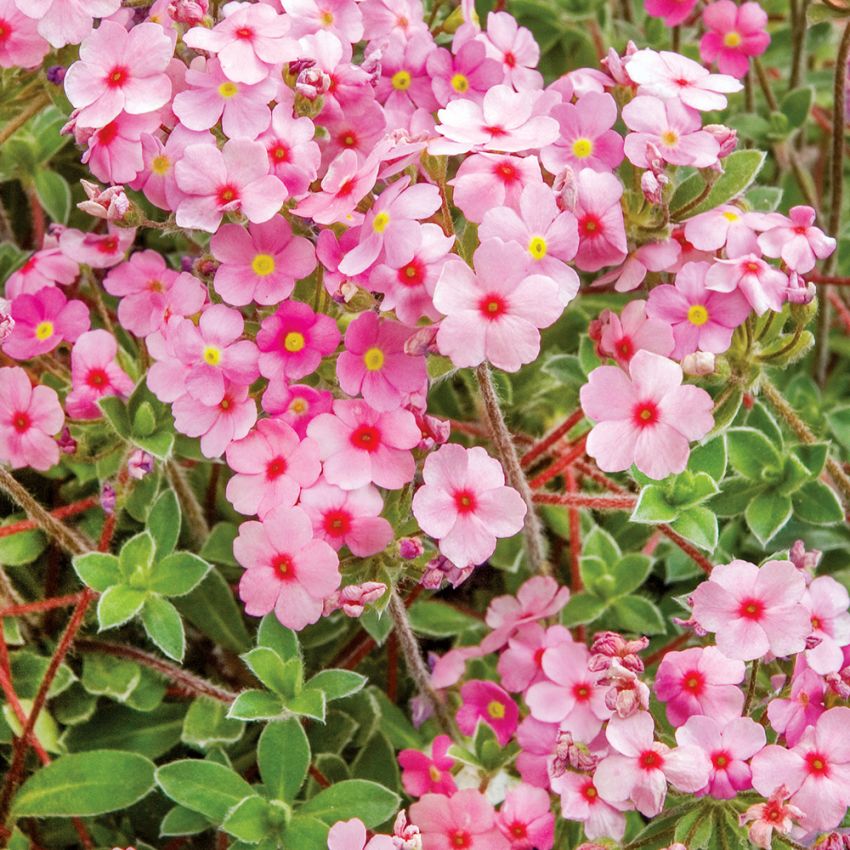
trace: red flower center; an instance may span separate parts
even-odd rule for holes
[[[127,68],[123,66],[114,66],[109,72],[106,78],[106,83],[109,88],[120,88],[124,86],[130,76]]]
[[[266,469],[266,476],[268,480],[274,480],[284,474],[287,468],[286,458],[279,456],[268,462]]]
[[[118,248],[118,241],[117,237],[111,236],[106,238],[99,240],[96,246],[100,254],[115,254]]]
[[[654,750],[646,750],[641,753],[638,760],[640,768],[647,771],[660,769],[664,762],[663,758],[660,753]]]
[[[482,129],[487,132],[494,137],[499,137],[507,135],[507,131],[503,127],[496,125],[485,125]]]
[[[97,131],[96,136],[98,144],[107,146],[111,144],[118,135],[118,127],[115,121],[112,121]]]
[[[324,515],[323,526],[325,532],[332,537],[343,537],[351,530],[351,514],[344,510],[339,509],[329,511]]]
[[[591,693],[591,687],[586,683],[576,683],[573,687],[573,695],[577,702],[586,702],[590,699]]]
[[[223,206],[239,200],[239,193],[237,188],[230,184],[226,184],[218,188],[217,193],[217,199],[219,204]]]
[[[696,670],[689,670],[682,675],[681,683],[681,687],[686,691],[695,696],[700,695],[703,691],[705,684],[705,680],[703,674]]]
[[[712,764],[716,770],[725,770],[728,766],[732,759],[731,755],[725,751],[719,751],[712,754],[711,757]]]
[[[823,626],[822,620],[818,617],[813,615],[811,618],[811,626],[813,630],[821,630]]]
[[[225,395],[218,405],[221,411],[226,412],[230,410],[232,406],[233,402],[231,397]]]
[[[235,31],[235,36],[241,40],[252,40],[254,37],[254,31],[249,27],[241,27]]]
[[[29,414],[25,411],[17,411],[12,418],[12,424],[15,430],[19,433],[24,433],[29,429],[32,423]]]
[[[282,142],[278,142],[269,148],[269,156],[273,163],[280,164],[289,161],[289,148]]]
[[[463,514],[468,514],[474,512],[477,507],[477,500],[475,495],[470,489],[461,489],[454,492],[454,500],[458,513]]]
[[[761,600],[754,598],[746,598],[740,602],[738,613],[740,617],[757,622],[761,619],[764,613],[765,606]]]
[[[510,68],[516,67],[517,61],[515,55],[511,51],[507,51],[504,55],[504,63]]]
[[[507,311],[507,305],[504,299],[500,294],[492,293],[484,296],[479,303],[479,310],[482,316],[489,320],[496,320]]]
[[[291,557],[286,554],[278,554],[272,562],[272,566],[279,578],[286,581],[290,581],[295,578],[294,567],[294,563]]]
[[[364,424],[362,424],[355,429],[352,433],[350,439],[351,444],[356,448],[371,453],[377,451],[380,446],[381,440],[380,432],[376,427]]]
[[[424,281],[425,271],[424,264],[418,258],[414,258],[406,265],[400,268],[397,275],[399,283],[404,286],[411,287],[421,285]]]
[[[633,424],[640,428],[650,427],[656,424],[659,419],[659,412],[656,404],[651,401],[645,401],[637,403],[633,410]]]
[[[449,834],[450,843],[453,848],[458,848],[458,850],[464,850],[471,847],[471,837],[470,833],[464,830],[458,829]]]
[[[599,217],[591,213],[585,213],[578,222],[579,233],[582,238],[587,239],[593,239],[603,234],[603,227]]]
[[[496,166],[494,170],[495,176],[507,185],[516,182],[518,179],[517,169],[508,161],[503,161]]]
[[[352,178],[350,178],[341,185],[337,191],[336,196],[339,197],[346,197],[350,195],[354,191],[355,185],[355,180]]]
[[[527,838],[527,828],[525,824],[519,821],[514,821],[509,827],[509,831],[512,837],[519,840]]]
[[[108,376],[105,370],[101,368],[94,368],[89,371],[86,377],[86,384],[93,389],[102,389],[108,386],[109,382]]]
[[[534,664],[537,669],[542,669],[543,656],[545,652],[546,648],[544,647],[540,647],[534,652],[533,659]]]
[[[357,146],[358,142],[357,136],[352,130],[347,130],[338,135],[338,141],[341,147],[348,148],[353,148]]]
[[[598,801],[598,793],[595,787],[591,781],[588,781],[581,790],[582,795],[586,801],[592,804]]]
[[[12,33],[12,28],[8,21],[0,18],[0,42],[6,41],[10,37]]]
[[[623,360],[630,360],[634,353],[634,345],[629,337],[623,337],[616,345],[616,351]]]
[[[819,776],[829,776],[829,763],[827,757],[823,754],[817,751],[812,751],[807,754],[805,758],[808,771],[811,774]]]

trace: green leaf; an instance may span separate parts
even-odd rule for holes
[[[640,596],[625,596],[615,600],[612,605],[611,611],[622,629],[638,634],[662,634],[666,632],[665,622],[660,610],[649,600]]]
[[[850,405],[845,405],[836,407],[825,413],[826,420],[836,440],[846,449],[850,449]]]
[[[722,433],[731,423],[737,415],[741,406],[743,399],[743,391],[736,387],[723,397],[713,411],[714,421],[714,426],[709,435],[717,435]]]
[[[585,592],[573,594],[561,612],[561,623],[568,627],[591,623],[600,617],[607,607],[607,602],[598,597]]]
[[[118,435],[125,439],[130,438],[131,427],[126,404],[118,396],[105,396],[96,402],[109,423]]]
[[[270,613],[264,617],[260,624],[257,637],[257,644],[274,650],[282,659],[287,660],[294,657],[300,657],[300,650],[297,636],[293,631],[283,626],[274,614]]]
[[[148,636],[166,655],[177,661],[181,661],[185,652],[185,634],[180,614],[171,602],[159,596],[154,595],[147,598],[142,611],[142,621]]]
[[[668,502],[663,487],[659,485],[649,485],[641,489],[637,503],[630,518],[632,522],[649,524],[670,522],[678,516],[679,509]]]
[[[284,838],[284,845],[287,850],[316,850],[327,846],[328,826],[314,818],[306,817],[299,813],[294,816],[286,828]]]
[[[34,184],[37,196],[42,206],[53,221],[59,224],[67,224],[72,205],[71,189],[67,181],[56,172],[45,169],[38,169],[34,175]]]
[[[236,567],[238,565],[233,554],[233,542],[238,533],[237,525],[227,522],[220,522],[215,525],[204,543],[200,552],[201,557],[214,563]]]
[[[726,439],[725,435],[721,434],[696,447],[691,452],[688,463],[688,469],[693,472],[705,472],[718,482],[722,479],[726,471],[727,459]]]
[[[160,826],[160,833],[161,837],[194,835],[204,831],[209,828],[210,824],[207,818],[200,814],[180,806],[174,806],[165,815]]]
[[[711,509],[701,506],[694,506],[681,514],[671,525],[672,529],[701,548],[711,552],[716,548],[718,539],[718,526],[716,514]]]
[[[787,118],[791,128],[801,128],[805,123],[811,109],[814,97],[814,88],[810,86],[804,86],[789,91],[782,99],[780,106],[781,111]]]
[[[119,562],[123,575],[128,579],[135,575],[145,576],[153,561],[155,553],[155,542],[149,531],[144,531],[128,539],[123,545],[119,554]]]
[[[184,807],[201,814],[218,824],[223,822],[228,812],[246,797],[253,796],[255,792],[248,783],[230,768],[214,762],[195,759],[174,761],[156,769],[156,783],[170,799]]]
[[[168,555],[154,565],[151,569],[147,583],[147,587],[152,591],[169,597],[178,596],[183,596],[191,592],[205,577],[211,568],[210,564],[198,556],[190,552],[179,551]]]
[[[237,652],[244,651],[251,641],[242,618],[242,613],[227,582],[217,570],[210,570],[204,580],[193,590],[185,596],[178,598],[175,604],[180,612],[199,630],[224,648]]]
[[[205,698],[198,698],[192,702],[183,722],[181,740],[186,744],[198,749],[205,750],[220,744],[230,744],[239,740],[244,732],[244,722],[227,718],[227,707],[220,702]]]
[[[284,697],[294,697],[300,690],[303,680],[303,665],[299,658],[292,658],[285,663],[276,652],[268,647],[259,646],[240,657],[254,674],[271,690]]]
[[[118,626],[132,619],[141,608],[146,598],[146,592],[123,584],[110,586],[100,597],[98,601],[97,612],[98,623],[101,631]]]
[[[844,513],[841,503],[833,490],[827,485],[820,481],[811,481],[806,484],[793,495],[793,501],[794,515],[805,522],[817,525],[826,525],[841,522],[844,518]]]
[[[613,567],[612,574],[614,578],[617,596],[630,593],[642,585],[651,572],[652,566],[652,559],[648,556],[638,553],[628,553]]]
[[[763,166],[766,156],[764,152],[756,150],[743,150],[734,152],[723,160],[724,173],[719,177],[704,200],[687,210],[686,216],[690,218],[733,200],[750,186]],[[670,207],[674,214],[681,208],[699,196],[703,190],[705,182],[701,174],[694,174],[682,182],[676,189],[670,203]]]
[[[149,438],[153,435],[157,427],[157,423],[156,414],[151,403],[147,401],[143,401],[138,407],[133,415],[132,430],[135,437]]]
[[[828,443],[816,443],[797,446],[792,450],[794,454],[806,468],[811,478],[817,478],[824,469],[828,455]]]
[[[377,826],[392,816],[397,811],[400,801],[398,795],[377,783],[365,780],[353,779],[337,783],[321,791],[302,805],[299,810],[299,815],[312,815],[330,825],[340,820],[357,817],[369,828]]]
[[[285,709],[281,698],[265,691],[253,689],[249,689],[241,692],[230,706],[227,717],[233,719],[250,721],[274,719],[280,717]]]
[[[181,527],[181,512],[179,502],[173,490],[168,488],[155,501],[148,516],[147,529],[154,539],[157,558],[161,559],[172,552],[177,544]]]
[[[37,530],[21,532],[0,539],[0,564],[10,566],[20,566],[29,564],[36,560],[46,548],[47,542],[43,533]],[[22,515],[13,514],[2,521],[2,526],[18,522],[26,517]]]
[[[779,452],[766,436],[759,431],[752,428],[733,428],[727,434],[729,460],[733,468],[742,475],[753,481],[765,481],[764,473],[766,470],[779,472],[782,467],[782,457]]]
[[[701,850],[707,846],[713,829],[712,809],[707,807],[699,807],[688,813],[677,822],[675,834],[676,842],[683,843],[690,850]]]
[[[294,698],[286,700],[286,707],[294,713],[324,722],[326,711],[326,698],[324,692],[320,690],[312,688],[306,688]]]
[[[757,494],[747,506],[745,512],[745,518],[750,529],[758,539],[761,544],[766,544],[785,524],[792,514],[792,502],[790,496],[780,494],[774,490],[768,490]]]
[[[132,662],[126,660],[98,654],[85,654],[83,661],[82,684],[87,692],[99,696],[106,696],[119,702],[126,702],[141,681],[142,675],[140,666]]]
[[[267,792],[274,798],[292,803],[298,793],[307,775],[311,757],[310,746],[302,725],[296,718],[291,717],[284,720],[268,724],[260,737],[257,747],[257,757],[261,776]]]
[[[236,805],[228,814],[221,827],[226,832],[249,844],[257,844],[270,835],[270,820],[271,808],[268,801],[258,796],[249,796]]]
[[[353,671],[338,669],[330,669],[319,672],[307,682],[306,687],[322,690],[328,701],[344,698],[360,691],[366,685],[368,678]]]
[[[599,526],[594,526],[585,538],[582,549],[583,555],[593,556],[600,559],[605,563],[609,565],[617,562],[621,556],[621,550],[614,538],[606,531]]]
[[[409,609],[410,624],[415,632],[432,637],[452,637],[471,629],[480,629],[484,626],[482,621],[458,610],[450,605],[443,602],[432,600],[418,600]]]
[[[138,754],[114,750],[103,750],[65,755],[41,768],[26,781],[17,794],[12,805],[13,818],[93,816],[128,808],[146,796],[154,788],[154,764],[148,759]]]
[[[114,555],[96,552],[91,552],[82,555],[78,555],[73,558],[72,564],[79,578],[89,587],[102,593],[112,586],[124,582],[118,560]]]

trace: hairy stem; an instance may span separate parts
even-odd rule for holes
[[[184,470],[175,461],[171,460],[166,463],[165,469],[168,479],[175,491],[181,506],[191,538],[196,545],[202,545],[209,536],[209,529],[202,506],[188,481]]]
[[[759,659],[755,659],[752,663],[752,665],[745,702],[742,712],[742,716],[747,716],[752,706],[754,700],[760,664]]]
[[[19,129],[29,120],[39,113],[50,101],[50,99],[46,92],[42,92],[37,95],[0,130],[0,145],[6,142]]]

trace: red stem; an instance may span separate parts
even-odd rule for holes
[[[96,498],[90,497],[68,505],[58,508],[50,512],[52,516],[58,519],[64,519],[86,511],[98,505]],[[37,529],[38,525],[31,520],[22,520],[15,523],[5,526],[0,527],[0,538],[4,538],[15,534]]]
[[[582,410],[578,410],[569,417],[562,423],[536,443],[521,457],[521,465],[524,467],[529,465],[537,458],[543,454],[569,432],[583,418],[584,414]]]
[[[391,702],[396,703],[398,696],[398,657],[399,653],[398,640],[394,630],[389,636],[387,642],[387,695]]]
[[[835,309],[844,327],[845,333],[850,333],[850,311],[840,297],[834,292],[828,292],[827,296],[830,302]]]
[[[532,489],[537,489],[560,474],[578,459],[584,455],[587,435],[583,435],[570,448],[565,454],[558,458],[548,467],[536,476],[530,480],[529,485]]]
[[[13,606],[0,610],[0,618],[19,616],[47,611],[76,604],[80,601],[84,591],[71,594],[65,595]]]
[[[646,658],[644,661],[646,667],[649,667],[656,662],[669,652],[677,649],[687,643],[692,634],[686,632],[679,635],[671,641],[657,650]]]
[[[602,496],[579,493],[570,493],[564,494],[543,492],[533,493],[533,502],[540,504],[547,504],[558,505],[573,508],[586,508],[596,510],[620,510],[625,511],[633,509],[636,503],[636,498],[632,496]]]

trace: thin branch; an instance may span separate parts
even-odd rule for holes
[[[36,115],[46,106],[50,103],[50,99],[47,93],[42,91],[31,100],[28,105],[19,112],[4,126],[0,130],[0,146],[4,143],[22,127],[28,121]]]
[[[191,538],[195,544],[202,545],[209,536],[209,529],[203,509],[187,478],[184,469],[173,460],[169,460],[165,466],[166,474],[179,500]]]

